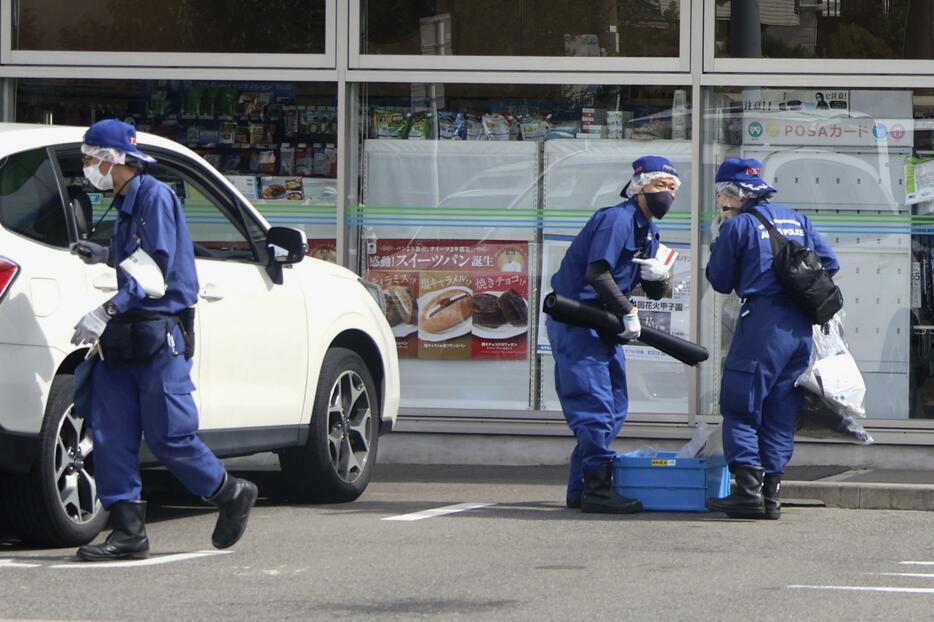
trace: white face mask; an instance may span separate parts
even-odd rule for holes
[[[100,162],[96,165],[90,165],[83,168],[84,175],[93,186],[98,189],[104,191],[113,189],[113,179],[112,175],[113,167],[111,163],[110,171],[105,175],[100,171],[100,167],[103,162]]]

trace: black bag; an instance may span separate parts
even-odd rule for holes
[[[773,254],[773,268],[779,280],[788,294],[804,312],[813,324],[822,324],[830,320],[843,306],[843,295],[815,252],[799,243],[784,236],[761,214],[754,210],[749,210],[767,228]]]

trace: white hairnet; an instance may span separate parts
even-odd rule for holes
[[[634,174],[626,190],[626,196],[630,198],[640,193],[648,183],[655,179],[668,178],[675,180],[675,188],[676,192],[680,188],[681,182],[679,178],[668,173],[659,171]]]
[[[761,195],[751,192],[742,188],[735,183],[726,181],[727,182],[716,182],[716,193],[744,200],[755,198]]]
[[[92,145],[82,144],[81,149],[82,154],[94,157],[102,161],[121,165],[126,163],[126,156],[125,152],[114,148],[93,146]]]

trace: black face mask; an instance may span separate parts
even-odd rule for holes
[[[655,219],[662,219],[668,212],[675,199],[675,195],[669,191],[662,191],[658,192],[644,193],[646,206]]]

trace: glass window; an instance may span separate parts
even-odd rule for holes
[[[388,2],[376,0],[362,0],[361,54],[428,55],[639,57],[679,57],[680,25],[680,3],[676,0],[649,2],[642,0],[563,0],[502,2],[487,0],[421,0],[417,2]]]
[[[361,108],[359,186],[347,220],[358,229],[361,272],[383,288],[401,362],[403,406],[502,409],[561,409],[555,396],[552,357],[537,308],[570,241],[597,208],[621,202],[620,190],[632,174],[631,162],[646,153],[669,156],[682,173],[681,197],[690,197],[690,90],[673,87],[583,85],[373,84],[359,86]],[[632,412],[687,413],[689,381],[685,368],[644,348],[630,347],[627,356],[640,362],[629,373],[630,405]],[[681,252],[674,291],[656,307],[634,292],[646,316],[687,337],[690,313],[690,200],[681,198],[661,225],[663,239]]]
[[[907,59],[934,59],[934,38],[931,33],[934,20],[931,3],[902,0],[879,2],[863,0],[792,0],[732,1],[715,2],[716,18],[716,56],[724,58]]]
[[[303,228],[309,239],[309,254],[336,263],[336,204],[337,136],[336,85],[332,83],[197,81],[28,79],[16,81],[16,122],[51,122],[64,125],[88,126],[98,119],[119,118],[135,124],[138,130],[166,137],[191,148],[228,178],[271,224]],[[69,186],[70,200],[92,205],[93,217],[99,219],[105,207],[101,195],[78,180]],[[184,185],[178,188],[179,196],[194,202],[202,201],[204,189]],[[107,226],[106,220],[94,235],[102,235]],[[76,210],[79,227],[82,211]],[[79,196],[82,188],[89,197]]]
[[[173,0],[157,3],[140,1],[88,0],[73,2],[65,0],[21,0],[13,3],[15,15],[12,50],[146,52],[323,54],[325,50],[326,0],[228,0],[222,3]]]
[[[878,419],[928,418],[934,416],[934,358],[930,340],[934,337],[934,240],[930,223],[934,214],[934,189],[929,176],[934,169],[934,92],[923,90],[764,88],[722,87],[705,91],[705,110],[702,209],[705,234],[705,256],[711,236],[708,226],[715,214],[714,174],[719,163],[726,157],[756,158],[762,162],[762,176],[778,190],[771,203],[788,206],[805,215],[837,253],[842,268],[835,279],[844,293],[846,336],[867,387],[865,406],[868,417]],[[711,350],[711,364],[703,366],[702,399],[704,413],[717,413],[720,367],[731,340],[741,302],[733,295],[718,295],[704,282],[702,288],[701,332],[704,344]]]
[[[37,149],[0,158],[0,222],[8,230],[52,246],[67,247],[70,242],[62,199],[59,193],[56,175],[45,149]]]

